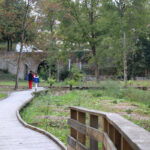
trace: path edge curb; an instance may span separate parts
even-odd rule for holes
[[[30,129],[43,134],[45,135],[52,140],[57,144],[59,145],[62,150],[67,150],[67,147],[57,138],[55,136],[44,130],[31,125],[30,125],[23,120],[20,115],[20,111],[27,105],[31,102],[34,97],[33,95],[32,98],[31,98],[19,107],[19,108],[16,113],[17,117],[17,118],[22,125]]]

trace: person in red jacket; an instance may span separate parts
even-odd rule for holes
[[[32,84],[34,77],[32,71],[30,71],[30,72],[27,77],[27,78],[29,85],[29,89],[32,89]]]

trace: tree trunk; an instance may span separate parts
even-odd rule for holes
[[[95,76],[97,81],[99,81],[99,66],[96,60],[95,63]]]
[[[94,63],[95,67],[94,65],[95,71],[95,75],[96,81],[99,81],[99,67],[96,56],[96,49],[95,45],[93,46],[92,47],[92,51],[94,59]]]
[[[60,71],[59,60],[57,62],[57,80],[59,83],[60,77]]]
[[[10,40],[10,51],[12,51],[12,48],[13,44],[12,40]]]
[[[21,46],[18,59],[17,64],[17,70],[16,79],[15,90],[19,89],[18,88],[19,74],[20,68],[20,64],[22,56],[23,42],[21,42]],[[21,35],[23,36],[25,35]],[[22,37],[22,38],[23,38],[24,37]]]
[[[69,86],[69,90],[72,91],[73,87],[71,83]]]
[[[22,56],[23,45],[25,38],[26,23],[28,12],[30,4],[30,0],[28,0],[27,4],[26,9],[23,20],[22,27],[21,41],[21,45],[18,59],[17,64],[17,70],[16,77],[15,90],[19,89],[18,88],[19,74],[20,68],[20,64]]]
[[[126,34],[124,30],[123,32],[123,41],[124,55],[124,60],[123,58],[124,64],[124,77],[125,87],[127,83],[127,57],[126,44]]]
[[[7,43],[7,51],[10,51],[10,40],[8,38]]]

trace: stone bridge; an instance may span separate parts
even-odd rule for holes
[[[38,67],[40,64],[41,63],[46,59],[46,53],[40,52],[25,52],[27,53],[22,53],[22,58],[20,66],[21,70],[20,68],[19,78],[21,79],[25,79],[29,70],[31,70],[35,72],[37,72],[38,68]],[[17,62],[19,54],[18,52],[0,52],[0,69],[2,70],[6,70],[10,73],[15,75],[17,70]]]

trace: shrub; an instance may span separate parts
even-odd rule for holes
[[[68,77],[67,84],[69,84],[70,88],[70,90],[72,90],[72,86],[78,84],[78,82],[81,82],[83,78],[83,75],[80,71],[76,66],[73,66],[71,69],[69,79]]]
[[[51,88],[52,86],[56,81],[52,76],[50,79],[49,77],[47,81],[50,85]]]

